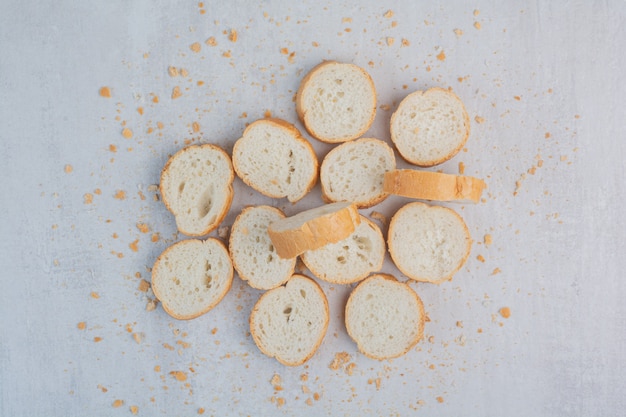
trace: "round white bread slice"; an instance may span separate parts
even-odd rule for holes
[[[325,61],[312,69],[302,80],[296,96],[296,111],[307,130],[312,136],[322,141],[330,143],[338,143],[355,139],[363,135],[370,127],[375,117],[376,111],[376,93],[374,84],[369,74],[363,69],[353,64],[341,63],[333,61]]]
[[[268,226],[268,233],[278,255],[282,258],[293,258],[309,250],[317,249],[330,243],[334,243],[346,238],[353,232],[360,223],[360,216],[355,205],[347,202],[339,202],[318,207],[301,212],[293,216],[273,222]]]
[[[471,202],[475,203],[479,201],[483,190],[487,186],[483,180],[469,176],[460,176],[435,172],[402,169],[386,172],[384,175],[384,191],[387,193],[417,199],[428,200],[462,202]]]
[[[262,119],[254,122],[245,129],[241,138],[236,141],[232,154],[234,169],[243,182],[264,195],[274,198],[281,198],[286,197],[291,202],[296,202],[306,195],[314,186],[318,177],[318,160],[313,148],[309,142],[303,138],[299,130],[288,122],[278,119]]]
[[[171,316],[177,319],[184,320],[195,318],[209,311],[221,301],[231,287],[233,278],[233,267],[226,247],[218,239],[210,238],[205,241],[194,239],[180,241],[167,248],[157,259],[152,270],[152,289],[155,295],[160,301],[165,311]]]
[[[162,199],[167,208],[175,217],[177,227],[180,232],[190,236],[203,236],[215,229],[221,222],[229,210],[233,196],[232,183],[234,179],[234,173],[230,158],[227,153],[217,146],[210,144],[188,146],[179,151],[170,158],[162,170],[160,182],[160,190]]]
[[[392,115],[390,124],[391,138],[401,156],[410,163],[420,166],[431,166],[439,164],[453,157],[465,144],[470,132],[470,124],[469,117],[461,100],[453,92],[440,88],[432,88],[424,92],[420,90],[410,94],[402,100],[397,109]]]
[[[350,236],[338,242],[326,245],[316,250],[304,252],[301,258],[308,269],[317,277],[325,281],[337,284],[348,284],[360,281],[368,276],[371,272],[380,270],[383,265],[386,249],[384,238],[378,226],[362,215],[361,222]]]
[[[394,358],[403,355],[416,345],[423,336],[425,320],[425,314],[423,304],[419,297],[409,285],[397,281],[393,276],[385,274],[375,274],[362,281],[351,293],[348,299],[345,310],[345,322],[348,334],[356,343],[359,351],[369,357],[380,360]]]
[[[415,202],[407,204],[397,211],[390,221],[388,236],[388,248],[392,259],[400,271],[414,280],[435,283],[440,283],[450,279],[462,267],[469,255],[472,243],[470,234],[464,221],[454,210],[439,206],[431,206],[424,203]]]
[[[257,347],[267,356],[276,358],[280,363],[289,366],[296,366],[302,364],[311,358],[322,342],[327,330],[329,319],[329,309],[327,299],[321,287],[313,280],[303,275],[294,274],[285,285],[265,292],[260,298],[252,310],[250,317],[250,332]]]
[[[285,218],[283,212],[276,208],[268,206],[245,207],[232,225],[229,243],[229,249],[234,267],[241,279],[247,281],[250,286],[257,289],[268,290],[279,286],[286,282],[294,272],[296,258],[284,259],[278,256],[266,230],[270,223]]]
[[[349,201],[355,204],[360,208],[370,207],[383,201],[388,196],[383,189],[383,182],[385,173],[396,168],[395,156],[391,147],[381,140],[370,138],[363,138],[354,141],[341,144],[328,153],[321,164],[320,175],[323,199],[327,202]]]

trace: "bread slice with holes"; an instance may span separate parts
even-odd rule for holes
[[[168,161],[162,171],[160,181],[160,191],[162,199],[167,208],[175,217],[177,227],[180,232],[190,236],[202,236],[208,234],[218,226],[226,215],[232,202],[234,173],[230,158],[226,152],[216,145],[205,144],[189,146],[175,153]]]
[[[475,203],[479,201],[483,190],[487,186],[483,180],[469,176],[461,176],[434,172],[405,169],[388,171],[384,175],[384,191],[388,193],[416,199],[429,200],[459,202],[471,202]]]
[[[425,91],[417,91],[410,94],[402,100],[397,109],[392,115],[390,124],[391,138],[401,156],[410,163],[424,167],[436,165],[448,160],[458,153],[466,142],[470,132],[470,123],[468,114],[461,100],[453,92],[440,88],[432,88]]]
[[[405,354],[423,338],[425,315],[423,304],[419,297],[409,285],[399,282],[393,276],[385,274],[377,274],[369,277],[357,285],[348,298],[345,310],[345,322],[348,334],[356,343],[359,351],[370,358],[381,360],[394,358]]]
[[[464,221],[454,210],[439,206],[434,206],[419,202],[414,202],[405,205],[395,213],[390,222],[388,233],[388,248],[392,259],[400,271],[414,280],[435,283],[440,283],[450,279],[458,271],[468,258],[472,243],[470,234]]]
[[[315,250],[328,244],[337,242],[348,237],[360,223],[361,219],[356,206],[347,202],[339,202],[325,205],[304,211],[290,217],[272,222],[268,228],[268,233],[278,255],[282,258],[293,258],[309,250]]]
[[[157,259],[152,269],[152,290],[161,303],[165,311],[171,316],[177,319],[184,320],[195,318],[207,312],[217,305],[224,297],[231,287],[233,278],[233,267],[226,247],[218,239],[210,238],[206,240],[189,239],[178,242],[167,248]]]
[[[383,182],[385,173],[396,168],[395,156],[391,147],[381,140],[372,138],[364,138],[341,144],[328,153],[321,164],[320,177],[323,198],[326,202],[349,201],[355,204],[360,208],[367,208],[382,202],[388,195],[383,188]]]
[[[254,122],[246,128],[241,138],[236,141],[232,154],[234,169],[243,182],[264,195],[274,198],[281,198],[286,197],[291,202],[296,202],[305,196],[313,187],[317,181],[318,175],[318,162],[317,157],[310,143],[303,138],[299,130],[288,122],[278,119],[262,119]]]
[[[385,240],[378,226],[362,215],[361,222],[352,234],[339,242],[328,244],[318,249],[305,252],[300,257],[308,269],[317,277],[325,281],[337,284],[348,284],[360,281],[368,276],[372,272],[382,269],[386,250]]]
[[[288,366],[296,366],[302,364],[312,357],[324,339],[329,321],[329,309],[327,299],[321,287],[313,280],[305,276],[296,274],[289,279],[286,284],[265,292],[254,306],[250,316],[250,331],[256,345],[265,355],[275,358],[281,363]]]
[[[232,226],[229,243],[229,249],[234,267],[241,279],[247,281],[250,286],[257,289],[268,290],[283,284],[290,278],[294,271],[296,258],[284,259],[279,257],[268,235],[267,228],[273,222],[285,218],[283,212],[276,208],[268,206],[245,207],[238,216]]]
[[[296,96],[296,111],[307,130],[312,136],[322,141],[330,143],[338,143],[355,139],[363,135],[370,127],[375,117],[376,111],[376,92],[372,77],[363,69],[355,65],[333,61],[325,61],[312,69],[302,80]]]

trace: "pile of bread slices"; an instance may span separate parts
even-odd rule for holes
[[[298,256],[316,278],[336,284],[359,284],[354,287],[345,306],[345,327],[361,353],[380,360],[403,355],[422,338],[425,316],[422,301],[412,288],[389,275],[380,273],[388,246],[391,258],[400,271],[412,280],[439,283],[449,279],[463,265],[470,252],[471,238],[463,219],[449,208],[417,202],[407,203],[392,216],[386,241],[378,226],[357,211],[375,205],[393,194],[421,200],[478,202],[485,184],[481,179],[419,170],[396,169],[395,151],[383,140],[361,137],[373,122],[376,111],[376,91],[371,77],[361,67],[327,60],[311,70],[302,81],[296,97],[296,112],[310,135],[320,141],[336,144],[320,164],[310,143],[295,126],[281,119],[264,119],[251,123],[234,145],[232,156],[214,144],[188,146],[171,157],[162,171],[160,185],[162,200],[174,216],[180,233],[201,238],[217,228],[231,207],[234,175],[263,195],[295,202],[305,196],[320,179],[324,205],[287,218],[278,208],[267,206],[244,207],[232,226],[227,248],[219,239],[185,239],[169,247],[158,257],[152,270],[152,289],[167,313],[178,319],[193,319],[215,307],[230,289],[234,270],[252,287],[264,291],[250,314],[250,332],[260,351],[286,365],[301,365],[313,355],[324,338],[330,318],[326,294],[313,278],[294,273]],[[449,90],[434,88],[407,95],[391,117],[390,135],[398,153],[407,161],[419,167],[433,166],[451,158],[465,145],[470,129],[468,114],[459,98]]]

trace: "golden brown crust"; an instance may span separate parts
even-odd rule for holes
[[[453,175],[434,172],[405,169],[400,169],[387,172],[384,178],[384,191],[388,193],[416,199],[443,201],[469,201],[478,202],[486,185],[484,181],[474,177]]]
[[[460,151],[466,143],[470,133],[471,126],[469,116],[463,103],[458,96],[449,90],[439,87],[434,87],[424,91],[416,91],[406,96],[400,103],[397,110],[392,115],[390,121],[390,133],[392,142],[395,144],[395,134],[394,123],[395,119],[398,114],[398,110],[406,100],[415,95],[425,95],[437,91],[445,92],[451,94],[461,103],[463,110],[464,125],[466,128],[466,132],[464,137],[454,149],[444,156],[440,158],[432,160],[419,160],[403,154],[398,148],[396,143],[396,149],[398,150],[398,154],[406,161],[412,164],[422,167],[429,167],[438,165],[450,159]]]
[[[162,187],[164,177],[169,174],[169,169],[172,162],[185,153],[198,148],[210,148],[223,154],[223,155],[228,162],[230,168],[229,183],[227,191],[227,200],[219,214],[217,214],[215,222],[209,224],[207,228],[199,232],[195,232],[183,230],[177,225],[178,230],[185,235],[195,237],[205,236],[218,227],[226,216],[231,206],[234,193],[232,186],[235,174],[230,156],[219,146],[212,144],[203,144],[201,145],[192,145],[179,150],[174,155],[170,157],[161,171],[159,189],[161,195],[161,199],[168,210],[176,217],[178,215],[172,209],[170,202],[168,201],[167,194]]]
[[[466,224],[461,216],[455,211],[446,207],[430,205],[425,203],[417,202],[413,202],[405,205],[396,212],[392,218],[389,225],[387,247],[395,266],[405,275],[415,281],[426,282],[436,284],[440,284],[451,279],[458,270],[464,265],[468,258],[471,250],[472,242],[471,236]],[[415,205],[422,205],[431,210],[445,210],[450,212],[459,219],[463,227],[467,244],[465,253],[462,259],[454,270],[447,276],[435,281],[423,277],[415,276],[396,262],[394,252],[394,246],[390,237],[392,236],[396,225],[396,221],[394,221],[399,213]]]
[[[351,301],[353,294],[362,289],[365,284],[371,280],[378,278],[382,278],[404,288],[407,288],[414,297],[417,303],[420,314],[420,319],[418,325],[418,331],[414,339],[410,343],[404,351],[399,354],[387,357],[379,357],[370,353],[363,351],[361,346],[357,343],[358,350],[366,356],[373,359],[380,360],[393,359],[404,355],[416,345],[423,337],[425,322],[425,311],[423,303],[421,299],[413,289],[408,284],[400,282],[391,274],[380,273],[378,274],[374,274],[362,281],[354,288],[349,297],[345,309],[345,317],[347,318],[349,314],[349,310],[351,306]],[[353,332],[347,319],[346,318],[345,323],[347,331],[351,338],[356,341],[353,336]]]
[[[309,281],[313,284],[315,289],[319,294],[324,303],[325,320],[322,331],[318,340],[307,356],[301,361],[291,363],[264,349],[263,344],[259,342],[260,338],[258,334],[255,331],[255,317],[258,312],[261,301],[273,291],[285,286],[289,281],[281,286],[263,293],[253,308],[249,318],[249,322],[250,332],[256,345],[262,353],[269,357],[274,358],[282,364],[288,366],[297,366],[301,365],[310,359],[316,352],[323,341],[328,327],[330,314],[329,313],[329,307],[326,295],[320,285],[314,280],[307,276],[300,274],[294,274],[288,279],[305,279]]]
[[[310,179],[305,190],[299,198],[295,200],[289,200],[290,202],[295,203],[308,194],[317,182],[319,174],[319,163],[314,149],[309,141],[303,137],[300,131],[292,124],[284,120],[276,118],[266,118],[257,120],[246,127],[241,138],[245,137],[251,127],[257,123],[265,123],[272,124],[278,127],[288,130],[291,136],[298,142],[304,145],[308,151],[314,164],[313,174]],[[246,176],[241,174],[241,170],[236,157],[238,147],[240,146],[240,140],[236,140],[233,149],[233,164],[234,170],[239,178],[247,185],[264,195],[273,198],[282,198],[286,196],[278,194],[273,194],[261,189],[252,181]]]
[[[375,118],[376,112],[376,91],[374,83],[370,75],[362,68],[354,64],[342,63],[337,61],[329,60],[321,63],[312,68],[302,80],[296,94],[296,113],[310,135],[319,140],[326,143],[339,143],[349,141],[357,138],[363,135],[371,126]],[[311,80],[320,70],[329,65],[348,65],[359,70],[365,76],[374,92],[372,105],[372,112],[369,121],[364,127],[351,137],[338,139],[325,137],[314,131],[308,122],[306,117],[307,109],[304,108],[303,99],[304,90],[308,87],[308,84]]]
[[[189,239],[180,241],[166,248],[156,260],[152,269],[152,273],[151,288],[156,298],[161,301],[161,304],[165,312],[172,317],[179,320],[190,320],[205,314],[219,304],[229,291],[232,285],[234,274],[232,267],[229,270],[229,276],[226,288],[220,298],[208,305],[202,310],[196,314],[186,316],[178,314],[162,301],[161,295],[162,295],[159,285],[159,280],[155,278],[157,272],[161,261],[171,249],[178,245],[195,244],[200,241],[197,239]],[[209,238],[205,241],[213,241],[220,245],[229,259],[230,257],[226,247],[220,240],[213,238]]]

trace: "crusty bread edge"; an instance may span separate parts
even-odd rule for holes
[[[225,156],[230,168],[230,173],[227,191],[227,199],[220,212],[216,217],[215,222],[209,224],[207,228],[199,232],[193,232],[184,230],[176,223],[178,230],[185,235],[193,237],[199,237],[207,235],[218,227],[227,215],[232,203],[234,192],[232,185],[235,175],[231,158],[221,147],[213,144],[204,144],[200,145],[192,145],[181,149],[169,158],[162,170],[160,176],[159,190],[161,195],[161,199],[168,210],[173,214],[176,220],[177,214],[173,210],[162,187],[163,179],[168,173],[171,164],[174,159],[181,156],[184,153],[196,148],[208,147],[220,152]]]
[[[332,60],[324,61],[311,69],[302,80],[296,94],[296,113],[310,135],[322,142],[334,144],[353,140],[363,135],[371,127],[376,115],[376,89],[373,80],[367,71],[360,67],[354,64],[340,62]],[[365,127],[353,135],[347,138],[333,138],[323,137],[312,129],[307,122],[307,116],[306,118],[307,109],[303,108],[303,92],[314,75],[324,67],[332,64],[349,65],[357,69],[366,76],[373,92],[374,100],[372,104],[372,112],[369,120]]]
[[[152,272],[151,288],[155,296],[160,302],[165,312],[172,317],[178,320],[188,320],[196,318],[206,313],[212,309],[223,300],[223,299],[230,290],[234,276],[231,258],[226,246],[219,240],[214,238],[209,238],[204,241],[197,239],[188,239],[177,242],[171,245],[160,254],[153,265]],[[213,241],[219,245],[224,252],[231,265],[229,269],[229,275],[227,284],[221,296],[202,310],[196,314],[188,315],[187,316],[178,314],[162,301],[158,284],[159,283],[154,281],[155,272],[162,258],[175,246],[198,242],[204,244],[208,241]]]
[[[290,202],[294,203],[298,201],[308,194],[317,182],[319,175],[319,162],[316,154],[310,142],[302,136],[301,132],[292,124],[284,120],[276,118],[266,118],[257,120],[246,127],[241,137],[235,143],[233,149],[233,156],[232,161],[235,173],[244,183],[260,193],[271,198],[282,198],[287,197]],[[306,187],[300,195],[292,199],[287,196],[279,194],[272,194],[260,189],[255,183],[245,176],[241,174],[237,156],[237,149],[240,144],[240,140],[244,138],[250,129],[257,123],[268,123],[287,130],[294,139],[304,145],[310,154],[310,156],[314,163],[313,175],[310,177]]]
[[[384,255],[386,251],[386,244],[381,229],[372,221],[361,214],[361,222],[365,222],[372,226],[373,226],[383,243],[383,247],[382,249],[383,255],[379,264],[375,266],[370,270],[347,281],[340,281],[329,278],[313,267],[307,262],[307,252],[305,252],[301,255],[301,259],[305,265],[313,275],[323,281],[340,285],[349,285],[361,281],[373,272],[382,269],[384,262]]]
[[[425,91],[419,90],[408,95],[401,101],[396,110],[392,115],[390,121],[390,134],[392,142],[396,145],[396,149],[401,157],[408,162],[414,165],[422,167],[431,167],[442,163],[454,157],[463,147],[465,145],[470,134],[471,126],[469,116],[464,104],[458,96],[453,91],[439,87],[433,87]],[[444,156],[440,158],[432,160],[422,160],[412,159],[402,153],[396,144],[394,128],[394,122],[400,108],[406,100],[415,95],[424,95],[434,91],[442,91],[451,94],[455,99],[459,101],[463,110],[463,118],[466,129],[465,137],[461,141],[454,149]]]
[[[260,343],[258,342],[259,338],[255,331],[254,320],[255,316],[258,311],[258,306],[262,299],[267,296],[271,292],[281,287],[279,286],[262,294],[255,304],[250,314],[249,321],[250,332],[255,344],[262,353],[269,357],[274,358],[283,365],[290,366],[298,366],[303,364],[306,362],[316,353],[324,339],[327,332],[330,316],[329,306],[327,298],[321,286],[313,279],[305,275],[296,273],[290,277],[287,283],[282,284],[281,286],[285,286],[290,281],[295,278],[298,279],[300,278],[308,280],[314,284],[314,288],[319,292],[324,303],[325,319],[322,331],[319,338],[314,346],[304,359],[300,361],[291,363],[284,360],[263,349]]]
[[[438,284],[451,280],[452,278],[461,268],[466,262],[471,252],[472,242],[471,235],[465,222],[461,216],[455,211],[446,207],[428,204],[420,202],[412,202],[406,204],[397,211],[390,220],[388,232],[387,247],[393,262],[400,271],[409,278],[417,281]],[[430,280],[426,278],[413,275],[404,268],[399,265],[394,254],[394,249],[391,238],[395,227],[397,215],[402,211],[413,205],[423,205],[430,209],[440,209],[449,211],[455,215],[460,221],[463,226],[465,234],[465,239],[467,243],[465,253],[462,259],[454,270],[449,275],[438,280]]]
[[[389,154],[394,162],[394,168],[395,170],[396,162],[395,155],[393,149],[385,142],[376,138],[361,138],[351,142],[346,142],[332,149],[324,158],[320,166],[320,175],[321,195],[324,202],[329,203],[341,201],[334,199],[328,195],[327,187],[324,182],[324,178],[322,178],[322,174],[326,165],[327,158],[332,154],[341,151],[341,148],[351,143],[353,144],[376,141],[386,145],[386,150]],[[383,192],[378,195],[366,201],[351,201],[361,209],[369,208],[382,202],[390,195],[386,192]]]
[[[260,290],[269,290],[284,284],[293,275],[297,258],[291,259],[292,265],[285,278],[272,287],[268,287],[256,286],[250,281],[250,277],[244,275],[241,271],[235,257],[232,256],[233,250],[233,238],[234,234],[239,233],[239,219],[248,211],[261,208],[272,211],[278,214],[283,218],[287,216],[279,209],[271,206],[263,205],[259,206],[253,206],[245,207],[236,218],[231,228],[228,248],[231,255],[231,259],[233,266],[240,278],[253,288]]]
[[[476,203],[480,200],[483,189],[486,188],[486,183],[481,179],[469,176],[460,176],[435,172],[406,169],[396,169],[385,173],[383,188],[387,193],[417,199],[440,201],[455,201],[466,202],[470,201]]]
[[[351,338],[357,345],[359,352],[372,359],[379,360],[393,359],[405,355],[410,350],[423,338],[425,323],[425,311],[423,302],[419,296],[407,283],[403,283],[397,280],[393,275],[382,273],[373,274],[358,284],[351,292],[347,302],[346,301],[345,314],[344,312],[346,330]],[[404,351],[399,354],[387,357],[380,357],[369,353],[362,350],[362,348],[352,335],[349,323],[347,319],[348,315],[348,311],[351,305],[352,296],[359,290],[359,288],[370,280],[380,277],[401,286],[405,286],[416,299],[420,315],[420,320],[418,324],[418,331],[415,337]]]

